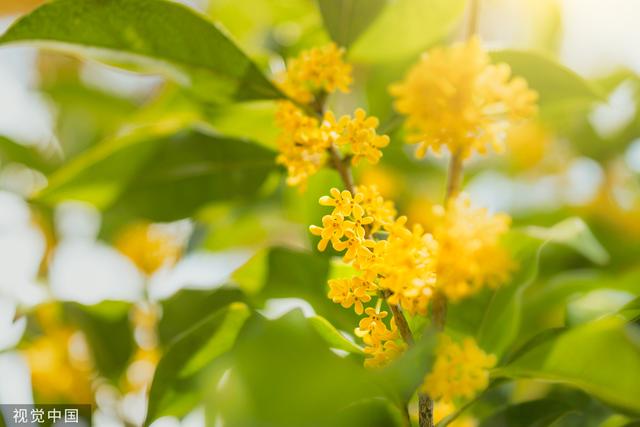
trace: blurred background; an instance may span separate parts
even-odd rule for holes
[[[20,46],[0,47],[0,403],[59,402],[90,402],[96,404],[95,426],[139,425],[145,417],[149,384],[160,356],[183,326],[194,323],[183,312],[203,301],[213,307],[241,289],[267,318],[277,318],[297,306],[307,315],[328,310],[322,277],[327,267],[305,258],[313,246],[306,230],[324,214],[315,200],[340,181],[331,170],[316,175],[304,194],[284,186],[281,171],[267,167],[262,181],[248,194],[213,203],[201,203],[186,214],[151,214],[101,204],[100,197],[109,184],[74,191],[91,193],[85,197],[62,197],[49,204],[31,202],[30,197],[50,185],[50,174],[106,139],[117,137],[125,129],[179,117],[191,117],[226,135],[251,139],[272,150],[275,146],[274,103],[264,101],[228,106],[204,102],[160,76],[125,71],[92,60]],[[622,306],[635,298],[632,288],[640,279],[640,50],[640,2],[632,0],[482,0],[478,32],[487,48],[505,53],[512,49],[534,52],[541,63],[554,58],[598,96],[584,95],[582,88],[549,88],[542,99],[539,119],[508,134],[508,155],[471,159],[465,178],[466,189],[478,204],[513,215],[515,225],[550,225],[570,216],[582,216],[609,254],[609,262],[596,271],[587,260],[569,251],[553,247],[545,253],[541,274],[530,290],[533,306],[546,308],[524,313],[523,337],[565,321],[567,316],[583,316]],[[415,160],[403,140],[387,89],[426,48],[460,39],[468,10],[465,1],[433,1],[433,6],[448,23],[439,34],[422,34],[428,26],[411,20],[417,1],[393,0],[406,9],[395,18],[407,25],[401,30],[372,28],[352,48],[348,57],[356,69],[352,93],[330,100],[337,113],[346,113],[359,105],[380,118],[393,140],[378,167],[362,166],[355,171],[359,182],[375,184],[414,222],[428,223],[431,206],[442,198],[446,162],[436,159]],[[283,69],[285,57],[329,40],[318,5],[310,0],[183,1],[222,25],[269,76]],[[0,33],[39,4],[39,0],[0,0]],[[267,283],[301,278],[307,281],[304,292],[289,292],[285,284],[261,293],[260,273],[266,262],[269,267]],[[153,426],[204,426],[205,414],[200,406],[180,421],[170,416],[158,419]],[[335,314],[344,330],[354,321],[345,314]],[[524,60],[522,68],[535,77],[537,70]],[[309,271],[318,272],[319,280],[308,280]]]

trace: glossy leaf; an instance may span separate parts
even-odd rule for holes
[[[233,302],[245,302],[245,298],[240,290],[231,288],[222,288],[211,290],[202,290],[184,289],[174,295],[168,299],[161,302],[162,312],[162,317],[159,322],[158,327],[158,333],[161,344],[169,345],[174,339],[197,323],[211,315],[221,308],[228,305]]]
[[[552,105],[573,103],[574,105],[591,103],[604,100],[599,89],[565,66],[542,54],[528,51],[503,50],[491,52],[491,57],[494,62],[503,62],[509,65],[514,75],[525,78],[529,86],[537,91],[539,95],[539,103],[543,109]]]
[[[352,46],[349,56],[356,61],[371,62],[389,62],[417,55],[453,30],[465,10],[466,0],[397,0],[388,3],[377,18]]]
[[[318,0],[318,5],[322,15],[325,26],[334,41],[340,46],[349,46],[357,39],[360,34],[367,29],[373,20],[377,17],[387,4],[389,0]]]
[[[199,322],[179,336],[167,349],[157,367],[149,394],[149,404],[145,425],[149,425],[154,420],[163,415],[184,415],[196,406],[200,387],[196,386],[198,374],[214,363],[217,358],[232,348],[239,332],[245,322],[250,316],[249,308],[244,303],[233,303],[227,307],[219,310]]]
[[[608,317],[597,321],[585,324],[542,341],[539,345],[534,345],[505,366],[496,370],[493,375],[497,377],[522,378],[531,378],[568,385],[581,389],[610,404],[636,413],[640,413],[640,375],[640,338],[638,326],[625,323],[621,318]]]
[[[550,399],[539,399],[508,406],[484,419],[481,423],[479,427],[544,427],[552,425],[555,421],[572,410],[572,407],[563,402]]]
[[[318,333],[332,348],[349,352],[350,353],[363,354],[363,348],[344,337],[328,320],[320,316],[313,316],[308,319],[309,322]]]
[[[168,221],[192,215],[201,207],[207,203],[223,200],[246,198],[256,193],[270,171],[275,169],[274,155],[271,151],[246,141],[218,137],[195,131],[185,132],[169,136],[176,128],[159,126],[105,142],[87,152],[56,172],[51,178],[49,186],[36,196],[37,200],[50,204],[66,200],[79,200],[91,203],[102,209],[112,208],[116,213],[125,210],[133,216],[140,216],[155,220]]]
[[[159,0],[59,0],[44,5],[17,21],[0,39],[0,44],[17,43],[29,43],[66,52],[88,55],[113,62],[129,64],[148,71],[161,71],[183,84],[198,88],[199,95],[217,101],[279,98],[281,94],[227,35],[211,22],[191,9],[174,2]]]

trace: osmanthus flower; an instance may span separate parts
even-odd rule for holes
[[[342,307],[347,308],[354,306],[355,312],[360,315],[364,312],[364,308],[363,304],[370,302],[372,298],[371,294],[376,289],[374,284],[360,277],[340,279],[333,279],[328,282],[330,290],[328,296],[334,302],[342,305]]]
[[[330,111],[325,114],[325,121],[336,135],[334,142],[338,147],[349,146],[353,154],[352,164],[357,165],[360,159],[365,158],[370,164],[376,164],[382,156],[381,148],[385,147],[389,144],[390,140],[387,135],[378,135],[376,129],[379,125],[379,121],[376,117],[368,116],[364,109],[358,108],[354,113],[353,117],[345,115],[336,120],[334,114]]]
[[[491,214],[485,209],[472,206],[469,197],[463,194],[449,200],[446,207],[438,206],[434,207],[434,223],[431,231],[439,246],[436,275],[437,279],[437,288],[451,300],[456,301],[474,294],[484,287],[494,288],[506,282],[514,266],[514,262],[505,248],[501,245],[501,239],[509,229],[510,217],[505,214]]]
[[[288,60],[286,71],[280,75],[280,88],[291,98],[303,104],[311,103],[319,93],[332,93],[338,90],[348,92],[352,79],[352,68],[350,64],[344,62],[343,58],[345,50],[336,46],[333,42],[325,46],[312,48],[301,52],[299,56]]]
[[[178,260],[182,253],[183,249],[183,242],[174,234],[169,232],[159,225],[150,223],[140,222],[128,226],[119,233],[115,240],[115,247],[132,261],[143,272],[148,275],[152,274],[163,266],[171,266]]]
[[[278,136],[277,143],[279,154],[276,161],[286,167],[288,173],[287,184],[291,186],[301,185],[303,189],[308,178],[322,168],[326,162],[328,149],[332,142],[328,131],[320,127],[318,120],[312,117],[307,116],[304,112],[288,101],[280,101],[276,116],[276,123],[282,131]]]
[[[421,390],[435,399],[450,402],[457,398],[473,398],[477,392],[484,390],[489,384],[489,369],[495,366],[496,360],[495,355],[487,354],[479,348],[475,341],[471,338],[464,339],[462,343],[456,343],[446,335],[441,335],[436,351],[436,359],[431,371],[426,377]]]
[[[276,142],[280,153],[276,162],[285,166],[288,173],[287,183],[291,186],[300,186],[303,190],[307,179],[323,167],[326,163],[328,156],[327,150],[332,147],[350,152],[354,166],[363,158],[372,164],[377,163],[382,155],[381,149],[390,143],[387,135],[378,135],[376,129],[379,123],[377,118],[368,116],[364,110],[358,108],[352,116],[346,114],[338,119],[332,111],[321,112],[323,96],[339,90],[347,93],[351,79],[351,66],[343,61],[344,49],[340,49],[334,43],[329,45],[304,51],[296,58],[290,60],[287,69],[281,76],[280,86],[284,92],[292,101],[279,101],[275,124],[282,130]]]
[[[425,314],[436,284],[436,262],[437,244],[430,234],[425,233],[422,227],[417,225],[412,228],[406,227],[407,217],[396,218],[393,203],[384,200],[374,187],[358,186],[354,195],[347,191],[331,190],[330,195],[320,198],[320,204],[334,208],[333,212],[323,218],[323,227],[311,226],[310,231],[321,238],[318,248],[323,251],[330,242],[335,250],[343,253],[343,260],[362,274],[354,278],[340,279],[330,282],[329,298],[347,308],[354,306],[357,313],[361,315],[363,307],[377,297],[377,307],[366,307],[363,312],[368,316],[361,321],[356,333],[366,343],[365,352],[370,355],[367,366],[379,366],[391,360],[391,356],[398,353],[402,347],[393,316],[390,321],[391,328],[386,327],[385,319],[389,313],[380,310],[381,297],[386,298],[388,304],[398,305],[411,314]]]
[[[505,64],[491,64],[489,56],[482,47],[478,38],[474,37],[467,41],[445,48],[436,48],[423,55],[419,62],[411,68],[402,82],[392,85],[390,90],[395,99],[395,109],[407,117],[408,142],[418,144],[417,157],[423,157],[429,148],[437,154],[444,147],[465,159],[475,151],[482,154],[490,147],[499,152],[503,150],[505,132],[513,124],[530,117],[536,112],[537,93],[529,88],[525,80],[518,77],[512,77],[510,67]]]

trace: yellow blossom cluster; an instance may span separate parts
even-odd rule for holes
[[[368,117],[365,111],[357,108],[353,116],[345,115],[337,119],[331,111],[326,112],[322,122],[315,118],[307,115],[292,103],[288,101],[280,101],[276,116],[276,123],[282,131],[277,140],[277,144],[279,151],[277,162],[285,166],[288,173],[287,183],[292,186],[300,185],[304,186],[308,177],[314,174],[325,165],[327,158],[327,150],[333,145],[342,148],[349,148],[353,155],[352,164],[357,164],[363,157],[371,164],[377,163],[382,156],[380,149],[389,144],[389,137],[385,135],[378,135],[376,129],[379,123],[375,117]]]
[[[323,252],[329,244],[338,252],[344,252],[343,260],[353,266],[361,275],[352,278],[330,280],[329,298],[347,308],[353,306],[357,314],[365,313],[367,317],[362,319],[356,331],[366,345],[365,351],[371,356],[366,362],[367,366],[381,366],[396,357],[404,347],[398,341],[399,337],[393,317],[388,328],[383,320],[388,313],[380,310],[380,298],[385,298],[389,304],[397,305],[410,314],[426,314],[428,304],[434,291],[437,245],[431,235],[425,233],[422,226],[416,225],[411,229],[406,226],[407,217],[396,217],[396,210],[392,203],[384,200],[375,187],[359,186],[353,194],[347,190],[331,189],[330,195],[320,198],[320,205],[333,207],[332,213],[323,217],[321,226],[310,226],[310,232],[321,237],[317,248]],[[376,308],[363,306],[372,301],[373,297],[379,298]]]
[[[36,338],[25,347],[23,352],[31,373],[31,380],[33,389],[40,401],[54,402],[59,401],[78,403],[85,403],[94,401],[91,384],[91,362],[84,337],[81,332],[72,329],[63,325],[60,320],[59,307],[53,304],[45,304],[38,307],[35,314],[39,324],[43,329],[44,334]]]
[[[494,355],[487,354],[480,349],[472,338],[466,338],[461,344],[454,342],[449,336],[441,335],[436,351],[436,359],[431,371],[426,377],[422,387],[423,391],[433,398],[446,402],[450,402],[459,397],[471,399],[477,392],[487,388],[489,380],[489,369],[495,365],[496,359]]]
[[[518,77],[512,77],[510,67],[505,64],[491,64],[489,56],[482,47],[478,38],[474,37],[467,41],[445,48],[434,48],[423,56],[418,64],[411,68],[403,82],[392,85],[391,92],[396,99],[395,106],[397,111],[407,116],[408,142],[418,143],[417,156],[422,158],[429,148],[437,154],[444,147],[464,159],[470,156],[474,151],[483,154],[490,147],[499,152],[503,150],[504,134],[512,124],[532,116],[536,110],[537,93],[529,88],[525,80]]]
[[[494,288],[505,282],[514,266],[511,258],[499,240],[509,230],[510,218],[507,214],[491,214],[485,209],[472,206],[469,197],[463,194],[449,200],[446,206],[435,206],[433,212],[433,226],[430,230],[439,246],[437,266],[437,288],[451,300],[456,301],[474,294],[486,286]]]
[[[280,75],[280,86],[287,96],[303,104],[311,103],[321,93],[332,93],[337,90],[347,92],[352,80],[352,67],[343,61],[345,49],[337,47],[333,42],[324,46],[302,51],[299,56],[288,61],[286,71]]]
[[[182,244],[176,236],[166,231],[157,225],[141,222],[130,225],[120,232],[115,241],[115,247],[132,261],[145,274],[150,275],[160,268],[167,265],[172,265],[177,261],[183,251]]]

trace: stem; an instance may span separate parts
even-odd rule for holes
[[[456,152],[451,155],[448,172],[447,183],[445,198],[445,206],[451,197],[455,197],[459,191],[461,186],[462,179],[463,173],[463,161],[462,157],[459,152]]]
[[[407,321],[404,315],[401,310],[401,308],[394,304],[389,304],[389,306],[395,319],[396,319],[396,324],[404,341],[410,346],[414,345],[414,338]]]
[[[478,33],[478,20],[479,12],[480,0],[471,0],[470,5],[470,9],[468,25],[467,32],[467,38],[471,38]]]
[[[345,188],[353,194],[355,194],[355,188],[350,166],[347,158],[342,158],[342,157],[337,147],[333,143],[328,150],[330,154],[334,169],[337,170],[345,186]]]

